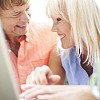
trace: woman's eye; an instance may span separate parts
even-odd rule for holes
[[[57,18],[57,21],[61,21],[62,19],[61,18]]]

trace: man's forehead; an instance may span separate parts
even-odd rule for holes
[[[13,8],[13,12],[19,11],[23,11],[26,10],[27,7],[29,7],[29,5],[25,5],[21,6],[17,6]]]
[[[3,10],[3,13],[7,13],[10,14],[16,12],[22,11],[26,10],[27,7],[29,7],[28,3],[27,5],[17,6],[12,6],[14,7],[7,10]]]

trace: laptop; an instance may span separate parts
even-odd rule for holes
[[[1,23],[1,20],[0,23],[0,100],[19,100],[19,90],[18,89],[16,80],[14,76],[14,72],[12,68],[12,64],[10,60],[10,59],[6,45],[5,41],[6,43],[5,39]]]

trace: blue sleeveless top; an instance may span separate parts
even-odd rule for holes
[[[65,50],[62,50],[61,53],[61,59],[62,65],[66,73],[67,79],[69,85],[88,85],[89,83],[89,77],[86,71],[82,68],[80,63],[80,59],[76,52],[75,48],[74,47],[70,49],[68,57],[66,55]]]

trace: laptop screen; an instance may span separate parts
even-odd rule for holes
[[[11,62],[9,56],[5,41],[4,35],[1,24],[1,20],[0,22],[0,100],[19,100],[19,93],[16,80],[14,76],[15,76],[13,71]]]

